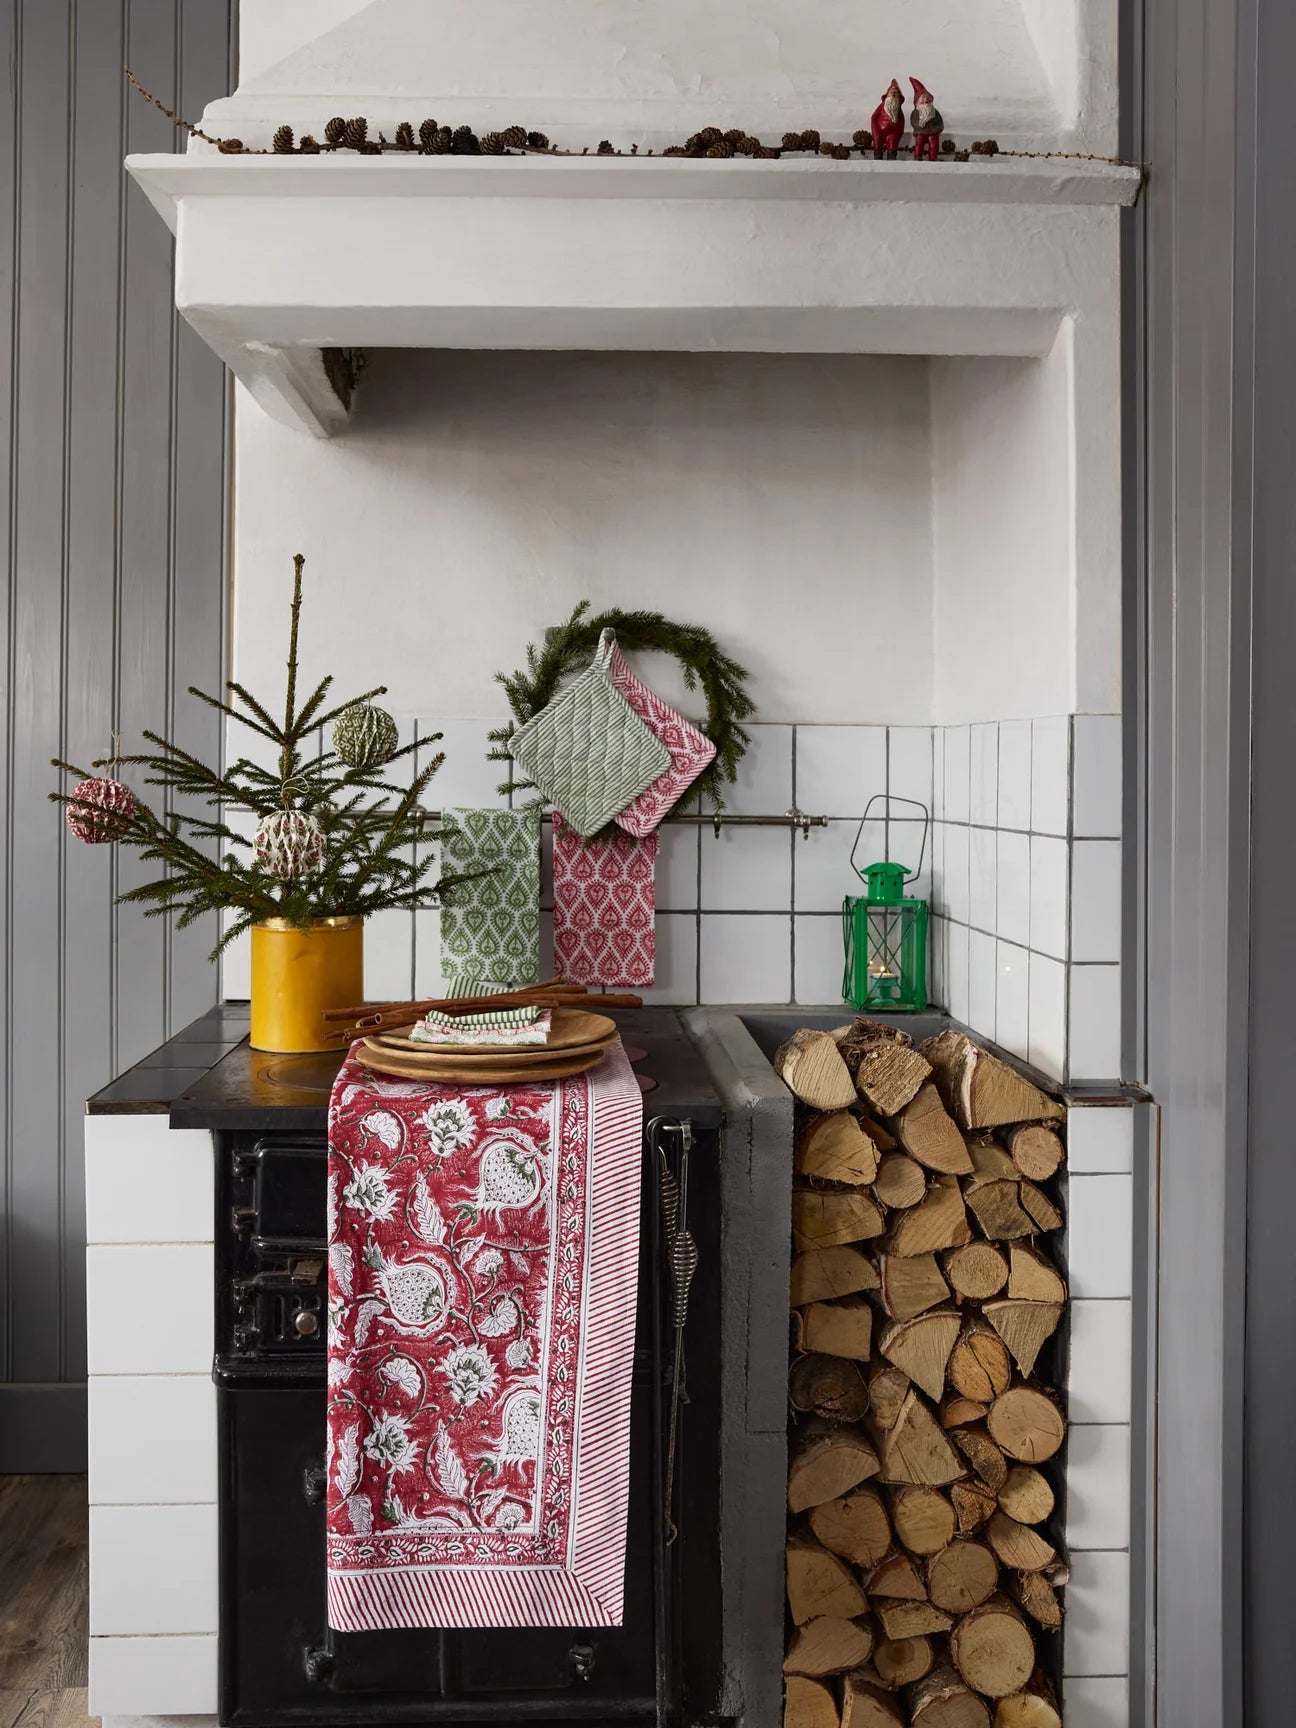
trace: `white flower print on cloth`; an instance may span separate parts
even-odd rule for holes
[[[423,1118],[432,1152],[436,1157],[444,1157],[470,1142],[475,1131],[473,1115],[467,1103],[449,1098],[431,1106]]]
[[[393,1088],[347,1058],[330,1104],[329,1182],[337,1203],[329,1238],[327,1567],[330,1624],[341,1630],[527,1623],[612,1625],[620,1623],[628,1476],[629,1394],[636,1298],[642,1099],[622,1051],[614,1045],[599,1068],[567,1082],[468,1087],[432,1083]],[[503,1610],[496,1587],[473,1582],[513,1570],[524,1583]]]
[[[343,1203],[375,1220],[385,1221],[393,1216],[397,1203],[396,1197],[389,1187],[384,1171],[377,1165],[357,1165],[352,1180],[343,1190]]]
[[[415,1449],[410,1437],[406,1421],[399,1416],[387,1415],[378,1420],[363,1442],[363,1450],[366,1456],[384,1468],[394,1471],[401,1471],[409,1468],[414,1459]]]
[[[377,1136],[389,1150],[395,1150],[399,1147],[402,1137],[401,1125],[397,1117],[388,1111],[376,1111],[368,1114],[364,1119],[363,1126],[366,1132]]]
[[[408,1356],[398,1355],[391,1358],[383,1364],[380,1372],[383,1379],[398,1387],[411,1398],[417,1398],[422,1388],[422,1379],[417,1365]]]
[[[495,1386],[496,1371],[487,1352],[479,1347],[469,1346],[453,1350],[441,1366],[441,1371],[449,1384],[453,1398],[460,1405],[469,1406],[488,1396]]]
[[[514,1332],[518,1323],[518,1309],[512,1300],[506,1297],[495,1302],[490,1313],[478,1322],[479,1333],[484,1337],[498,1337]]]

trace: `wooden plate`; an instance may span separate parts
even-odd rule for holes
[[[581,1046],[551,1051],[546,1047],[521,1047],[508,1051],[492,1051],[485,1054],[457,1049],[452,1053],[440,1053],[437,1048],[413,1044],[394,1044],[367,1038],[363,1042],[371,1053],[381,1056],[392,1056],[411,1067],[443,1066],[449,1063],[468,1071],[476,1072],[488,1079],[501,1069],[511,1069],[523,1064],[529,1067],[548,1067],[574,1059],[599,1057],[615,1038],[614,1034],[610,1038]]]
[[[584,1048],[605,1044],[617,1035],[616,1022],[609,1017],[582,1010],[557,1009],[552,1011],[550,1035],[544,1046],[477,1045],[470,1048],[457,1045],[444,1045],[411,1039],[409,1028],[374,1034],[388,1048],[405,1048],[425,1054],[458,1058],[477,1055],[518,1055]]]
[[[458,1063],[451,1060],[414,1064],[391,1051],[363,1048],[356,1052],[359,1063],[376,1072],[406,1080],[439,1081],[464,1085],[485,1084],[492,1085],[524,1081],[551,1082],[580,1074],[594,1067],[603,1057],[603,1048],[582,1057],[572,1057],[546,1064],[519,1062],[515,1067],[484,1073],[479,1065]]]

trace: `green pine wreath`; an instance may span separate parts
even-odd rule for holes
[[[751,739],[741,723],[755,712],[747,688],[748,671],[723,652],[710,632],[699,626],[677,624],[658,612],[609,610],[590,617],[590,601],[581,601],[566,622],[547,631],[542,649],[528,644],[526,669],[495,675],[506,694],[514,720],[490,734],[489,760],[511,762],[509,745],[514,732],[546,707],[558,693],[564,679],[586,669],[595,655],[603,630],[612,629],[623,651],[659,651],[673,656],[682,667],[686,689],[702,689],[708,709],[702,728],[716,748],[716,757],[690,788],[689,797],[708,798],[716,810],[723,809],[722,784],[733,783]],[[501,793],[535,790],[534,783],[510,778],[500,786]]]

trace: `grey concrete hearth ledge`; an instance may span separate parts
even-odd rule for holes
[[[724,1714],[743,1718],[745,1728],[775,1728],[781,1718],[786,1484],[786,1295],[790,1270],[790,1243],[792,1098],[733,1009],[686,1009],[680,1017],[704,1056],[726,1112],[722,1173],[723,1339],[721,1528],[723,1612]]]

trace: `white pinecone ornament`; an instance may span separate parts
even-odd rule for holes
[[[323,861],[325,846],[322,832],[315,816],[305,812],[285,810],[265,815],[258,824],[253,845],[258,866],[267,874],[283,881],[295,881],[314,873]]]
[[[65,808],[65,819],[70,830],[79,839],[88,844],[102,844],[117,841],[125,833],[138,808],[136,797],[126,786],[112,778],[105,776],[85,779],[75,787]]]
[[[361,769],[378,767],[390,760],[399,745],[399,730],[393,717],[385,710],[370,703],[357,703],[343,712],[334,723],[332,730],[333,747],[341,761],[349,767]]]

